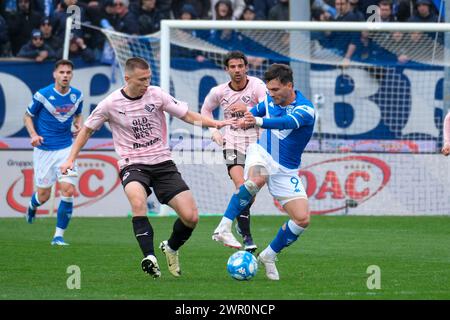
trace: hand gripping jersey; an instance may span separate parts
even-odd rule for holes
[[[248,81],[244,89],[237,91],[230,87],[230,82],[219,85],[211,89],[204,102],[202,108],[202,114],[208,115],[212,118],[212,111],[220,106],[223,110],[224,115],[224,119],[228,119],[236,117],[240,118],[244,115],[231,112],[230,107],[234,104],[240,103],[246,105],[248,110],[253,106],[264,100],[267,90],[265,84],[259,79],[251,76],[247,76]],[[237,150],[243,154],[245,154],[247,146],[252,143],[256,142],[258,135],[258,128],[256,127],[249,128],[245,130],[238,128],[234,128],[230,126],[226,126],[224,129],[223,136],[225,143],[224,149]]]
[[[261,127],[265,129],[258,140],[258,144],[262,146],[272,157],[277,162],[282,166],[288,169],[296,169],[300,167],[301,161],[301,156],[312,135],[315,119],[315,113],[313,104],[298,91],[296,90],[296,99],[291,104],[284,106],[275,105],[271,97],[267,94],[265,100],[251,109],[253,115],[259,117],[263,117],[263,123]]]

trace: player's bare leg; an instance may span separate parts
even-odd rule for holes
[[[250,208],[254,201],[254,197],[249,205],[237,216],[236,231],[242,236],[245,250],[250,252],[254,252],[257,248],[257,247],[253,240],[250,229]],[[244,168],[239,165],[235,165],[230,169],[229,173],[231,177],[236,188],[237,189],[245,182],[244,177]]]
[[[173,276],[178,277],[181,275],[181,270],[178,253],[179,249],[190,237],[198,222],[198,210],[191,191],[189,189],[178,194],[169,201],[168,205],[176,211],[179,217],[175,222],[173,226],[173,231],[169,239],[162,242],[161,241],[160,248],[166,257],[166,259],[169,271]]]
[[[153,237],[153,229],[147,217],[147,193],[144,187],[138,181],[132,181],[126,185],[124,189],[131,206],[133,218],[132,216],[133,229],[136,239],[138,242],[144,257],[141,263],[142,270],[150,275],[154,278],[157,278],[161,276],[160,269],[154,252]]]
[[[258,259],[264,266],[266,270],[266,276],[271,280],[279,280],[279,274],[275,264],[277,254],[284,248],[295,242],[309,224],[310,220],[308,201],[306,198],[298,198],[288,201],[290,199],[284,199],[288,202],[283,205],[283,207],[290,217],[291,219],[285,223],[283,225],[279,230],[277,235],[266,249],[264,249],[258,257]]]

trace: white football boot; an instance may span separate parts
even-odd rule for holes
[[[226,246],[237,249],[241,249],[241,244],[234,236],[231,231],[224,230],[217,227],[212,236],[212,239],[216,241],[221,242]]]
[[[273,280],[278,280],[280,279],[278,271],[275,264],[275,259],[271,259],[268,257],[264,255],[264,251],[259,254],[257,259],[260,263],[264,265],[266,271],[266,275],[268,279]]]

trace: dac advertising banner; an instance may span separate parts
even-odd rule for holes
[[[308,195],[312,214],[385,215],[448,215],[450,211],[450,169],[448,159],[441,157],[438,162],[435,155],[387,154],[351,154],[343,155],[306,153],[303,158],[303,167],[299,172]],[[126,216],[130,210],[129,204],[123,192],[118,174],[117,157],[114,152],[101,151],[97,152],[83,152],[78,160],[79,172],[78,184],[76,188],[74,216]],[[204,214],[219,214],[223,213],[234,190],[234,186],[228,176],[219,151],[188,154],[174,154],[174,159],[185,180],[192,190],[200,212]],[[5,150],[0,152],[0,166],[2,173],[2,182],[0,186],[0,217],[18,217],[24,214],[33,191],[32,151],[9,151]],[[265,186],[258,195],[252,209],[252,214],[283,214]],[[152,194],[148,202],[149,210],[158,212],[159,206]],[[46,203],[38,212],[41,216],[48,215],[50,203]],[[56,192],[55,209],[59,203],[58,188]]]

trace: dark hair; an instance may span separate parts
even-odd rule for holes
[[[389,0],[383,0],[379,1],[378,5],[381,6],[381,5],[385,6],[389,6],[392,10],[392,2]]]
[[[272,80],[277,79],[283,84],[286,84],[290,82],[293,83],[293,74],[292,70],[289,65],[284,64],[280,64],[274,63],[268,69],[265,73],[264,76],[266,82],[268,82]]]
[[[135,71],[133,70],[137,68],[142,69],[150,69],[150,67],[147,61],[142,58],[138,57],[133,57],[128,59],[127,58],[125,65],[125,70],[126,72],[130,72]]]
[[[248,65],[248,61],[247,58],[243,52],[239,51],[235,50],[237,51],[231,51],[225,55],[223,62],[224,66],[227,67],[228,67],[229,60],[234,59],[241,59],[243,60],[245,65],[247,66]]]
[[[69,65],[73,71],[74,67],[73,62],[69,60],[65,59],[61,59],[59,60],[55,63],[54,70],[56,70],[59,66],[64,65]]]

